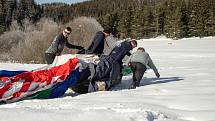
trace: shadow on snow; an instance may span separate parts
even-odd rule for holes
[[[171,77],[155,78],[149,78],[145,77],[141,80],[140,84],[140,88],[141,86],[145,86],[155,84],[167,83],[172,82],[184,80],[184,77]],[[122,83],[116,86],[111,90],[113,91],[117,91],[126,89],[130,89],[131,86],[133,81],[131,80],[133,79],[126,79],[128,80],[124,79],[126,80],[122,80]]]

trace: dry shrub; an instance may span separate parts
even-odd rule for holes
[[[31,23],[28,19],[27,19],[23,20],[22,24],[23,23],[21,27],[20,24],[17,23],[17,21],[12,21],[10,28],[10,31],[14,31],[21,30],[26,32],[35,31],[36,29],[35,25]]]
[[[0,37],[0,44],[2,45],[0,48],[1,52],[5,51],[9,52],[9,56],[11,57],[16,61],[26,63],[44,63],[44,54],[46,50],[50,45],[53,40],[66,26],[69,26],[73,29],[72,34],[69,38],[70,43],[75,45],[79,45],[85,47],[85,49],[88,47],[97,31],[103,30],[103,29],[99,23],[93,18],[82,17],[78,17],[80,18],[75,19],[67,24],[65,25],[59,25],[51,20],[49,19],[43,19],[35,25],[26,20],[24,23],[24,27],[20,28],[15,21],[12,25],[11,27],[11,31],[6,33],[1,36]],[[107,42],[109,46],[105,45],[105,51],[107,55],[112,49],[115,45],[116,41],[116,39],[111,36],[107,38]],[[63,52],[66,53],[71,53],[70,48]],[[4,54],[1,54],[0,52],[0,56]],[[4,56],[4,57],[8,57],[8,56]]]
[[[104,52],[105,54],[109,54],[116,45],[116,44],[118,40],[117,38],[116,38],[112,35],[110,35],[110,36],[106,38],[106,42],[108,43],[105,44],[105,48]]]
[[[3,53],[9,53],[11,48],[15,46],[17,46],[17,45],[20,41],[24,41],[25,37],[25,36],[24,32],[17,30],[16,31],[12,31],[5,33],[0,36],[0,46],[1,44],[0,49],[0,54]]]
[[[44,62],[44,54],[46,50],[47,49],[54,38],[58,33],[59,25],[51,20],[47,19],[43,19],[33,28],[27,28],[24,30],[25,34],[25,40],[22,42],[21,42],[16,46],[11,49],[12,55],[15,59],[21,62],[34,63],[39,63]],[[31,27],[33,26],[28,26]]]
[[[67,24],[66,25],[66,26],[70,26],[72,29],[72,34],[70,38],[69,37],[70,42],[76,45],[79,45],[84,47],[88,47],[88,46],[90,43],[92,38],[95,34],[97,31],[102,30],[102,28],[100,24],[96,21],[96,19],[88,17],[81,17],[77,18]]]
[[[67,26],[71,27],[72,29],[72,34],[69,38],[70,43],[75,44],[73,45],[78,45],[82,46],[86,49],[88,48],[91,43],[94,36],[95,36],[96,32],[103,30],[102,26],[101,26],[95,18],[87,17],[80,17],[78,18],[77,18],[65,25],[64,28]],[[105,46],[105,53],[111,52],[110,51],[115,45],[116,41],[117,40],[112,37],[114,36],[111,36],[106,39],[108,40],[107,42],[109,46],[109,48],[106,43]],[[63,52],[65,53],[68,53],[69,51],[69,49],[65,49],[67,50]]]

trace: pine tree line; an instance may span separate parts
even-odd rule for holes
[[[215,0],[123,0],[125,1],[117,0],[93,0],[86,2],[72,5],[54,6],[50,7],[50,5],[44,6],[44,14],[45,16],[54,18],[57,21],[66,22],[71,19],[78,16],[89,16],[94,17],[104,26],[109,26],[112,30],[114,35],[121,38],[131,37],[136,38],[147,38],[156,37],[160,35],[164,35],[171,38],[180,38],[196,36],[200,37],[209,36],[215,36]]]
[[[34,0],[1,0],[0,3],[0,33],[8,29],[9,29],[10,26],[12,21],[17,21],[17,22],[22,28],[23,24],[23,21],[26,19],[30,20],[33,24],[34,23],[41,18],[42,12],[41,6],[35,4]]]
[[[8,28],[12,20],[17,20],[21,25],[24,18],[27,18],[34,22],[42,16],[52,18],[59,23],[66,23],[73,19],[77,17],[84,16],[95,17],[102,26],[106,26],[111,28],[113,33],[116,37],[123,38],[131,37],[134,38],[147,38],[156,37],[160,35],[164,35],[175,39],[180,38],[196,36],[202,37],[207,36],[215,36],[215,0],[122,0],[93,0],[71,5],[65,4],[45,4],[40,6],[35,4],[33,0],[0,0],[0,27],[4,29]]]

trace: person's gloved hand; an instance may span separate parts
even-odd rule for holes
[[[131,63],[129,61],[128,66],[129,67],[131,67]]]
[[[160,78],[160,74],[159,73],[155,73],[156,77],[159,78]]]
[[[57,56],[58,56],[62,55],[59,53],[54,54]]]

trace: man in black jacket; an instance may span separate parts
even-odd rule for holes
[[[114,60],[113,65],[119,65],[117,73],[118,77],[117,78],[115,77],[111,80],[112,85],[116,85],[116,84],[120,83],[123,75],[122,73],[123,63],[122,61],[123,59],[126,55],[129,56],[131,55],[130,50],[131,50],[136,47],[137,47],[137,41],[134,39],[130,40],[132,41],[125,41],[121,43],[113,49],[109,55],[113,60]],[[115,71],[114,73],[116,73]]]
[[[133,40],[129,41],[125,41],[121,43],[114,48],[109,55],[111,57],[116,61],[121,64],[122,64],[122,60],[125,56],[126,55],[130,56],[131,55],[130,50],[131,50],[136,47],[137,47],[137,42],[136,40]]]
[[[106,28],[102,31],[98,31],[94,37],[92,42],[90,46],[84,51],[79,51],[78,54],[95,54],[101,56],[99,55],[103,54],[105,42],[107,37],[110,35],[111,31],[111,29],[107,28]]]
[[[65,47],[77,49],[79,50],[84,49],[83,47],[70,44],[67,39],[69,35],[70,35],[72,31],[70,27],[67,27],[60,35],[56,36],[51,45],[46,51],[45,53],[45,57],[47,64],[51,64],[54,61],[55,57],[60,55],[63,50],[65,45],[67,46]]]

